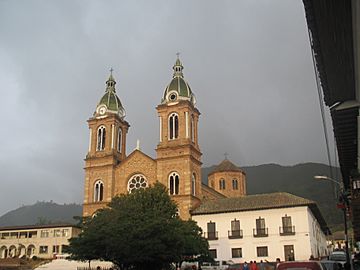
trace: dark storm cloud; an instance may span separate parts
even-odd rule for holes
[[[326,162],[326,158],[309,44],[302,1],[265,1],[29,1],[0,1],[0,42],[1,140],[0,164],[2,181],[0,214],[15,207],[41,200],[53,200],[59,202],[82,202],[84,156],[87,150],[88,140],[87,120],[92,114],[99,99],[104,91],[109,68],[114,67],[118,94],[127,112],[127,120],[131,126],[128,135],[128,154],[134,149],[136,140],[140,138],[142,150],[155,157],[154,149],[158,141],[158,120],[155,108],[160,101],[163,90],[171,78],[176,52],[180,51],[185,75],[197,97],[197,106],[201,112],[199,136],[205,166],[221,162],[225,151],[240,166],[267,163],[293,164],[306,161]]]

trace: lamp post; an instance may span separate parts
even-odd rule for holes
[[[341,182],[326,176],[314,176],[314,179],[319,180],[325,180],[333,182],[340,186],[340,193],[339,200],[345,205],[342,208],[343,211],[344,225],[345,244],[346,260],[349,270],[351,266],[348,242],[347,217],[347,209],[349,205],[349,202],[347,196],[345,192],[343,183]]]

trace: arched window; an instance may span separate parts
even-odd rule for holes
[[[100,180],[99,180],[95,182],[94,189],[94,202],[98,202],[103,201],[104,185],[102,181]]]
[[[225,188],[225,179],[220,179],[219,182],[219,188],[220,190],[224,190]]]
[[[169,118],[169,138],[170,140],[177,139],[178,137],[179,124],[178,121],[178,115],[176,113],[172,113]]]
[[[117,151],[120,152],[121,152],[122,148],[121,150],[122,140],[122,132],[121,128],[118,129],[117,144]]]
[[[128,184],[127,188],[129,193],[130,193],[134,190],[136,190],[142,188],[147,188],[148,186],[148,182],[144,175],[140,174],[136,174],[135,176],[134,174],[128,182]]]
[[[175,172],[174,172],[170,174],[169,179],[169,187],[170,195],[178,195],[179,193],[179,175]]]
[[[191,193],[194,197],[196,194],[196,176],[194,172],[192,175]]]
[[[190,124],[191,130],[190,128],[191,136],[191,141],[194,142],[195,142],[195,132],[194,121],[194,117],[195,116],[191,115],[191,126]]]
[[[237,179],[233,179],[232,182],[232,186],[233,190],[238,190],[238,180]]]
[[[97,134],[97,150],[100,151],[105,149],[105,145],[106,131],[104,126],[100,126],[98,129]]]

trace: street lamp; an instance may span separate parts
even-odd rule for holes
[[[343,204],[344,202],[344,207],[342,207],[343,212],[344,224],[345,243],[346,261],[349,268],[349,270],[351,265],[350,262],[350,257],[348,244],[348,240],[347,221],[347,214],[346,212],[349,205],[349,203],[344,187],[343,182],[341,182],[326,176],[314,176],[314,179],[319,180],[325,180],[333,182],[340,186],[340,192],[339,201],[340,199]]]

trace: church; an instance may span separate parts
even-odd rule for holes
[[[88,121],[90,133],[88,152],[85,159],[85,186],[83,210],[83,216],[91,216],[98,209],[106,206],[115,195],[127,193],[140,188],[145,188],[158,181],[167,187],[172,198],[178,205],[180,217],[184,219],[190,218],[190,212],[198,207],[203,199],[215,199],[229,197],[238,197],[246,195],[246,188],[245,173],[226,158],[209,176],[208,182],[210,186],[201,183],[201,152],[198,139],[198,124],[200,113],[196,106],[196,98],[183,74],[183,66],[178,56],[173,67],[173,77],[162,94],[161,101],[156,108],[159,118],[159,142],[156,148],[156,159],[151,157],[137,149],[128,155],[126,153],[126,137],[130,125],[125,119],[125,110],[115,90],[116,81],[111,73],[106,83],[105,93],[101,98],[92,117]]]
[[[170,195],[177,204],[180,217],[185,220],[191,218],[202,228],[204,237],[208,240],[210,251],[214,259],[222,263],[266,260],[273,261],[277,258],[284,260],[307,260],[311,255],[319,258],[328,254],[326,235],[329,231],[327,225],[314,201],[283,192],[251,195],[246,195],[246,173],[226,158],[209,173],[207,185],[201,182],[201,152],[198,139],[198,125],[200,113],[196,106],[196,98],[183,74],[183,66],[178,56],[173,69],[173,76],[162,95],[160,103],[156,108],[159,119],[159,141],[156,147],[156,157],[152,158],[144,153],[138,148],[128,155],[126,153],[126,138],[130,125],[125,119],[125,110],[115,90],[116,81],[111,73],[106,83],[106,89],[98,104],[92,117],[88,120],[89,132],[89,146],[85,161],[85,181],[83,211],[83,216],[93,216],[97,210],[106,206],[116,195],[130,193],[135,190],[148,187],[158,181],[167,187]]]

